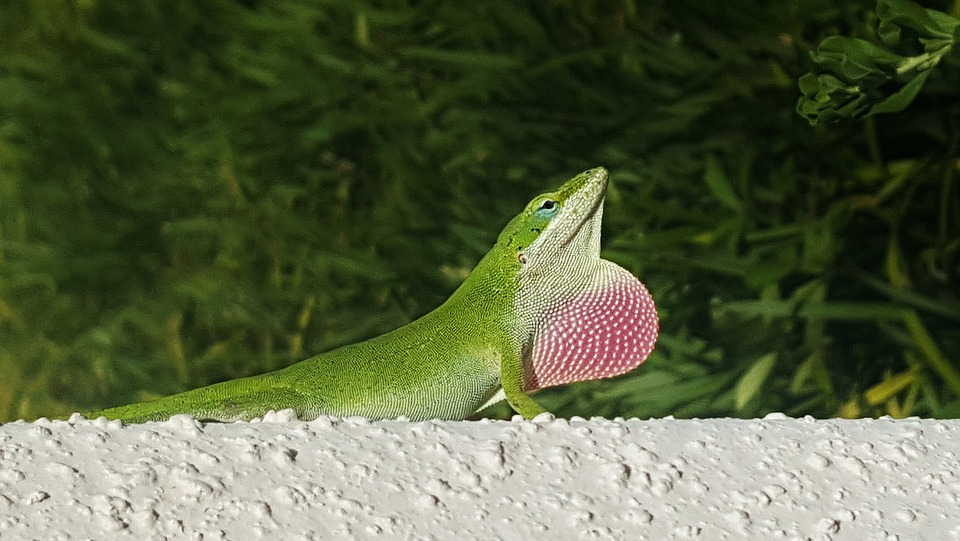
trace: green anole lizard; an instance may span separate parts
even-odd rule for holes
[[[320,415],[361,416],[376,419],[404,416],[410,419],[463,419],[504,398],[516,412],[528,419],[546,411],[525,392],[551,386],[620,375],[640,365],[653,350],[658,332],[658,318],[651,296],[641,282],[625,269],[600,257],[601,220],[608,175],[603,167],[581,173],[556,190],[534,198],[502,231],[494,247],[480,261],[460,287],[441,306],[409,324],[378,337],[330,351],[267,374],[228,381],[154,400],[87,413],[86,418],[103,417],[131,422],[162,420],[177,414],[189,414],[201,420],[232,421],[259,417],[271,410],[293,409],[300,419],[311,419]]]

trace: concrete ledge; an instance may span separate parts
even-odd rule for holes
[[[547,416],[532,422],[384,422],[322,418],[312,422],[293,421],[283,411],[257,423],[201,424],[183,415],[163,423],[128,426],[106,421],[18,422],[0,426],[0,539],[343,539],[347,538],[460,539],[903,539],[960,539],[960,421],[904,420],[796,420],[774,415],[762,420],[553,420]]]

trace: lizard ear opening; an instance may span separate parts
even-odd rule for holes
[[[658,319],[652,297],[642,283],[630,273],[612,262],[601,260],[601,267],[598,271],[599,280],[595,286],[573,296],[559,300],[544,311],[544,316],[537,324],[537,329],[529,355],[524,387],[526,391],[580,381],[614,377],[625,373],[642,364],[653,350],[658,333]]]

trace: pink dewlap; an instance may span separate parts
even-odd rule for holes
[[[658,333],[658,319],[653,300],[644,285],[627,271],[621,269],[612,279],[590,291],[561,301],[544,314],[530,357],[531,372],[525,384],[526,391],[580,381],[612,377],[628,372],[643,363],[654,348]]]

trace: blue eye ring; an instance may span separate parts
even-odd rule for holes
[[[558,213],[560,207],[560,203],[553,199],[544,199],[538,206],[535,212],[538,216],[550,218]]]

